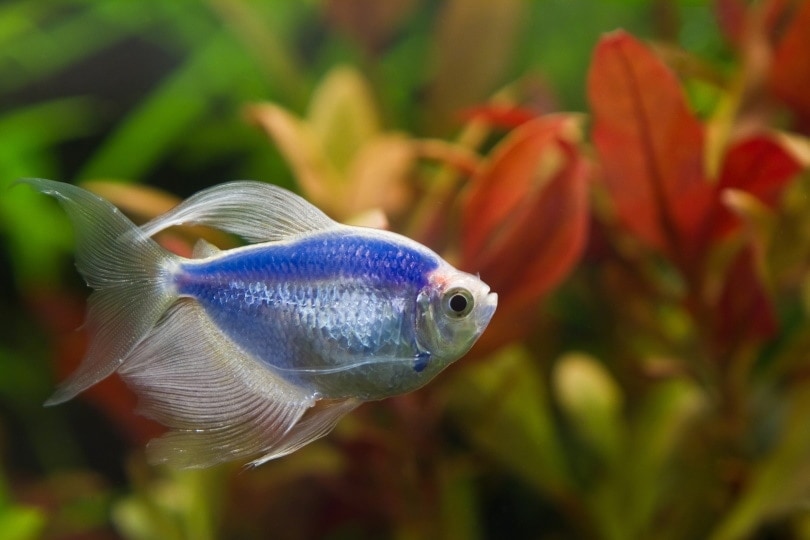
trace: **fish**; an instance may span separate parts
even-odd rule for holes
[[[257,181],[233,181],[197,192],[166,213],[138,227],[104,198],[72,184],[33,178],[18,181],[58,200],[75,229],[76,267],[91,289],[85,321],[90,345],[77,370],[61,383],[46,405],[61,404],[116,372],[138,396],[138,411],[166,425],[168,432],[146,444],[148,461],[180,468],[202,468],[240,459],[252,467],[289,454],[330,432],[342,417],[363,403],[417,390],[469,351],[488,325],[496,309],[498,296],[477,276],[458,270],[425,245],[393,232],[338,223],[298,195],[277,186]],[[202,225],[243,238],[245,245],[225,250],[199,239],[191,257],[182,257],[161,247],[152,237],[159,232],[178,225]]]

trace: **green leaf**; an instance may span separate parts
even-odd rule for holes
[[[167,540],[181,540],[188,539],[211,540],[218,537],[217,530],[228,473],[233,467],[220,466],[208,469],[192,470],[163,470],[167,475],[161,478],[136,478],[136,492],[120,501],[113,507],[112,517],[115,524],[125,537],[135,540],[159,538]],[[142,476],[150,474],[143,470],[135,473]]]
[[[10,507],[0,508],[0,530],[4,540],[29,540],[40,538],[46,524],[46,517],[43,511],[35,508],[20,506],[8,506]]]
[[[810,389],[806,385],[797,385],[786,400],[789,408],[782,422],[780,435],[773,449],[755,465],[745,489],[732,509],[719,522],[712,536],[712,540],[731,540],[749,537],[765,521],[803,507],[810,490],[810,431],[807,427],[807,420],[810,416]]]
[[[567,463],[550,407],[545,382],[525,349],[519,346],[511,346],[494,357],[467,369],[454,380],[450,389],[449,404],[450,413],[465,430],[471,441],[479,450],[515,473],[539,490],[557,496],[563,496],[571,491],[572,484]]]
[[[7,92],[15,90],[51,75],[112,44],[123,40],[131,33],[136,33],[154,22],[149,12],[140,3],[120,2],[83,2],[87,6],[73,6],[77,9],[68,11],[69,15],[54,19],[54,9],[46,3],[17,2],[0,8],[0,58],[6,62],[0,62],[0,91]]]
[[[655,513],[676,505],[680,496],[678,491],[669,489],[670,481],[679,480],[677,470],[673,465],[673,460],[687,441],[687,430],[706,409],[707,405],[706,397],[696,384],[686,378],[663,381],[653,386],[646,397],[636,408],[637,414],[632,420],[625,456],[627,460],[620,471],[627,494],[615,503],[623,510],[624,529],[630,537],[642,537],[655,534]]]
[[[448,462],[440,470],[441,537],[473,540],[483,537],[481,524],[476,506],[478,501],[478,494],[475,488],[475,479],[471,467],[463,462]]]
[[[553,385],[562,410],[574,428],[588,444],[592,447],[605,463],[615,464],[621,453],[624,434],[624,428],[622,415],[623,401],[622,392],[615,380],[597,360],[585,354],[577,353],[568,353],[558,360],[553,373]]]
[[[35,508],[14,504],[11,500],[11,496],[4,476],[0,473],[0,531],[4,540],[23,540],[39,538],[46,523],[46,517],[42,511]]]
[[[358,71],[347,66],[340,66],[331,70],[313,93],[308,113],[309,124],[328,158],[338,171],[345,175],[355,156],[362,146],[380,130],[380,122],[370,88]]]
[[[48,176],[55,172],[51,152],[54,145],[92,130],[92,101],[75,98],[48,102],[16,110],[0,117],[0,133],[5,134],[0,145],[0,169],[4,170],[0,182],[0,228],[5,236],[15,277],[20,284],[53,283],[57,281],[62,258],[71,248],[72,233],[64,215],[52,201],[25,187],[11,187],[13,182],[21,177]]]
[[[181,138],[191,134],[194,124],[209,112],[212,98],[226,92],[234,78],[243,77],[245,73],[251,73],[251,63],[238,53],[238,49],[231,36],[225,31],[216,33],[180,68],[173,73],[127,117],[85,166],[78,176],[83,179],[111,178],[136,179],[148,172],[178,144]]]

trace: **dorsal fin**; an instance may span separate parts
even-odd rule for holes
[[[217,254],[222,251],[214,245],[201,238],[202,239],[198,239],[194,246],[192,254],[192,258],[199,259],[209,257]]]
[[[339,225],[314,206],[296,194],[277,186],[254,181],[234,181],[211,187],[193,195],[168,212],[143,225],[141,229],[149,236],[174,225],[203,225],[235,234],[252,243],[281,240],[306,233],[332,228]]]

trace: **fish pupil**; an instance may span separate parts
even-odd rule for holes
[[[457,313],[462,313],[467,309],[468,302],[465,296],[461,294],[455,294],[450,298],[449,305],[452,310]]]

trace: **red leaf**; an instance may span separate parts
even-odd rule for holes
[[[540,115],[535,111],[528,108],[516,106],[504,106],[490,104],[482,106],[467,108],[460,113],[465,120],[479,120],[495,126],[512,129],[537,118]]]
[[[565,136],[573,117],[555,116],[537,119],[512,132],[495,150],[491,159],[471,181],[470,193],[462,212],[462,265],[471,271],[478,271],[500,296],[500,311],[518,309],[534,303],[564,278],[579,258],[585,243],[587,227],[587,164],[576,148]]]
[[[572,116],[552,115],[539,118],[511,132],[492,152],[491,156],[480,168],[470,181],[468,195],[464,206],[462,219],[463,233],[463,250],[466,260],[473,260],[473,254],[481,254],[494,229],[519,206],[536,181],[536,169],[543,154],[573,121]]]
[[[601,160],[606,187],[616,208],[618,219],[638,238],[681,262],[687,261],[696,251],[695,239],[699,238],[712,198],[712,189],[705,179],[703,168],[704,132],[702,126],[689,110],[675,76],[648,48],[624,32],[616,32],[602,38],[596,49],[588,78],[588,94],[594,118],[593,139]]]
[[[780,34],[783,29],[786,18],[789,18],[796,4],[805,0],[761,0],[757,2],[752,2],[748,0],[714,0],[714,13],[720,30],[729,42],[745,55],[747,49],[761,47],[757,42],[762,38],[771,41]]]
[[[729,149],[725,157],[717,187],[718,196],[723,190],[728,188],[742,190],[755,196],[768,207],[775,207],[786,183],[802,170],[801,164],[780,144],[768,136],[760,135],[737,143]],[[725,205],[717,204],[718,212],[712,237],[716,238],[728,233],[739,225],[739,221]]]
[[[810,94],[807,89],[810,88],[810,61],[807,56],[810,49],[810,1],[805,0],[800,3],[796,13],[775,51],[768,81],[771,92],[795,111],[800,121],[806,128],[810,128]]]
[[[757,271],[755,250],[752,245],[748,245],[739,252],[728,271],[715,313],[716,321],[715,338],[720,349],[720,356],[727,354],[733,344],[747,343],[752,339],[765,339],[773,335],[777,329],[777,319],[770,299],[760,276]]]
[[[713,5],[716,18],[720,29],[723,35],[733,44],[739,46],[742,40],[744,31],[746,11],[746,2],[743,0],[714,0]]]

